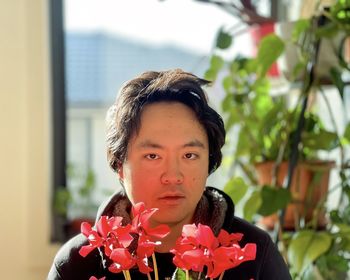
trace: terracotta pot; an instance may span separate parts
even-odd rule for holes
[[[293,202],[288,205],[285,212],[284,221],[284,229],[289,230],[295,229],[296,222],[303,218],[305,223],[311,221],[313,217],[315,208],[321,199],[324,199],[328,191],[329,177],[331,168],[336,164],[333,162],[315,161],[313,162],[306,162],[298,164],[294,172],[290,189],[292,194]],[[258,181],[260,185],[270,185],[272,181],[274,162],[264,162],[255,165],[258,177]],[[288,162],[282,162],[277,172],[276,185],[280,187],[283,186],[288,174]],[[278,218],[277,214],[262,218],[261,223],[270,230],[273,229]],[[320,211],[318,214],[317,220],[319,228],[324,228],[327,222],[324,211]]]

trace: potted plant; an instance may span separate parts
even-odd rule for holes
[[[82,222],[88,222],[93,224],[95,219],[97,210],[99,205],[98,201],[96,200],[96,196],[100,190],[97,188],[94,171],[90,169],[84,171],[71,164],[68,164],[67,171],[68,186],[61,186],[56,190],[54,198],[54,209],[56,213],[66,218],[67,222],[65,229],[65,236],[68,238],[80,232],[80,226]],[[103,191],[105,196],[110,193],[104,190]]]
[[[281,186],[286,173],[287,161],[290,153],[293,134],[295,133],[298,115],[301,111],[296,108],[291,108],[286,95],[271,96],[266,71],[258,76],[258,71],[265,62],[269,54],[264,52],[264,44],[272,44],[277,40],[273,35],[263,40],[260,50],[260,55],[253,59],[237,58],[229,65],[230,72],[223,79],[223,84],[226,92],[226,96],[223,102],[223,109],[227,117],[226,126],[229,131],[233,129],[237,138],[235,152],[232,156],[235,160],[235,164],[240,166],[249,180],[249,184],[260,185]],[[321,163],[315,157],[319,150],[332,150],[338,146],[338,139],[336,133],[325,129],[319,117],[310,111],[306,115],[306,128],[303,132],[300,153],[301,158],[303,162],[300,166],[303,172],[312,173],[308,177],[306,183],[300,182],[302,186],[307,187],[316,171],[326,171],[324,180],[327,181],[329,170],[333,163],[329,162]],[[288,193],[282,189],[275,192],[268,192],[273,196],[281,196],[276,205],[266,202],[267,207],[255,205],[261,209],[260,213],[266,215],[273,212],[286,205],[281,205],[281,201],[287,202],[291,199]],[[277,182],[273,183],[271,177],[274,170],[279,174]],[[305,189],[298,192],[301,196],[302,202],[307,199]],[[295,182],[293,190],[296,194],[299,182]],[[266,198],[267,186],[256,191],[264,191]],[[251,219],[248,214],[252,212],[250,206],[245,218]],[[310,193],[309,198],[320,190],[315,188],[315,192]],[[267,171],[269,177],[264,176],[263,170]],[[290,228],[293,223],[289,221],[286,225]],[[252,198],[258,198],[257,193],[253,193]],[[298,211],[300,216],[305,211]],[[266,66],[264,71],[269,70]],[[275,59],[270,59],[271,63]],[[262,61],[258,60],[263,57]]]
[[[292,70],[296,78],[300,72],[304,77],[302,83],[290,83],[290,88],[300,88],[295,103],[291,102],[291,95],[279,93],[272,95],[269,80],[266,74],[271,65],[284,53],[287,42],[274,34],[265,37],[261,42],[256,57],[250,58],[235,57],[232,61],[227,62],[215,52],[212,56],[210,68],[206,74],[207,79],[215,80],[225,69],[222,83],[226,96],[222,104],[226,119],[229,145],[234,145],[233,168],[240,167],[243,176],[239,177],[233,176],[224,188],[237,204],[245,195],[243,210],[244,217],[252,221],[256,213],[266,216],[277,212],[281,219],[277,220],[276,236],[281,244],[280,248],[290,266],[293,277],[301,279],[310,279],[310,275],[321,277],[315,279],[345,279],[344,273],[349,269],[350,235],[350,206],[349,166],[350,158],[346,156],[345,148],[349,148],[350,134],[350,123],[342,130],[335,126],[331,129],[326,129],[321,120],[317,106],[311,103],[311,98],[324,98],[328,108],[327,112],[334,125],[334,113],[330,108],[329,98],[322,89],[325,80],[314,71],[319,57],[318,49],[321,41],[341,33],[344,38],[349,37],[350,2],[339,0],[332,6],[324,10],[317,17],[297,22],[293,32],[295,47],[302,54]],[[342,54],[343,45],[336,53],[337,63],[330,67],[331,76],[327,83],[337,88],[343,101],[344,88],[343,71],[349,71],[349,66]],[[328,181],[329,169],[335,165],[334,158],[325,158],[325,164],[320,166],[320,151],[329,151],[337,148],[340,152],[336,167],[341,182],[327,189],[321,184],[318,189],[314,184],[322,178]],[[293,228],[278,227],[278,221],[284,223],[283,219],[288,211],[287,205],[291,202],[298,203],[292,212],[296,213],[297,219]],[[299,178],[307,177],[300,168],[309,167],[314,173],[306,184],[305,200],[293,188],[293,180],[295,186],[300,185]],[[232,43],[231,35],[220,29],[216,46],[221,52]],[[326,204],[329,193],[339,189],[341,204],[337,209],[329,209]],[[259,180],[256,175],[263,162],[267,162],[270,167],[268,173],[274,175],[269,179]],[[314,189],[318,191],[322,189],[326,190],[325,194],[315,195]],[[316,203],[310,203],[309,197],[318,197]],[[237,140],[230,140],[230,134],[238,135]],[[318,24],[321,16],[327,19],[324,23]],[[287,169],[287,176],[279,173]],[[310,213],[306,210],[314,206]]]

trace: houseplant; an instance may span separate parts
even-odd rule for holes
[[[108,196],[111,192],[97,188],[95,175],[94,171],[90,169],[86,170],[83,170],[72,164],[68,164],[66,171],[68,181],[66,186],[60,186],[56,191],[54,197],[54,209],[56,213],[64,217],[67,221],[65,228],[65,234],[67,238],[80,232],[80,224],[85,221],[87,222],[94,223],[99,204],[95,197],[99,192],[103,192],[104,196]]]
[[[257,58],[235,58],[229,65],[229,74],[223,78],[223,84],[226,94],[223,104],[223,110],[227,117],[226,122],[226,127],[228,131],[233,129],[238,137],[234,154],[232,156],[235,160],[235,164],[240,166],[249,180],[249,184],[257,185],[258,181],[254,164],[275,161],[279,164],[288,159],[291,148],[291,138],[296,129],[298,116],[300,109],[291,107],[288,103],[288,95],[271,96],[269,82],[266,76],[269,66],[278,58],[278,53],[269,53],[270,49],[283,49],[283,42],[273,34],[263,40]],[[330,150],[337,147],[337,137],[335,133],[325,129],[319,117],[309,111],[306,115],[306,128],[303,133],[301,157],[304,161],[313,159],[318,150]],[[287,203],[290,199],[288,193],[282,189],[270,195],[280,195],[281,201],[276,200],[277,205],[267,201],[268,209],[255,200],[254,205],[265,213],[271,213],[284,206],[280,201]],[[260,188],[252,194],[252,199],[260,199],[258,194],[264,188]],[[251,219],[252,209],[247,206],[245,218]],[[210,69],[207,73],[211,75],[220,68]],[[212,61],[220,59],[213,56]]]
[[[264,215],[278,212],[283,219],[287,203],[295,199],[290,188],[293,176],[299,164],[319,156],[321,150],[329,151],[337,148],[340,154],[335,171],[339,174],[339,182],[320,197],[312,216],[309,220],[299,218],[293,231],[287,231],[282,227],[277,226],[276,235],[281,244],[280,248],[290,266],[293,277],[301,279],[345,279],[344,273],[349,269],[349,260],[347,255],[350,251],[350,216],[349,161],[345,150],[349,148],[350,125],[348,123],[342,130],[335,125],[334,114],[330,108],[330,101],[323,88],[325,82],[337,88],[345,111],[343,72],[349,70],[349,65],[343,55],[343,44],[336,51],[337,60],[335,66],[330,68],[330,78],[326,81],[317,75],[314,69],[319,57],[318,50],[321,40],[342,33],[344,38],[349,37],[350,1],[336,1],[332,6],[325,9],[316,17],[298,21],[293,32],[294,47],[298,49],[300,56],[292,71],[295,78],[303,74],[303,83],[291,83],[289,88],[296,87],[301,90],[295,103],[289,102],[290,95],[282,94],[273,96],[270,94],[269,81],[266,74],[269,68],[285,50],[286,41],[275,35],[270,35],[262,40],[256,57],[250,58],[236,57],[228,63],[215,52],[211,58],[211,65],[206,75],[207,79],[216,80],[219,72],[225,69],[222,84],[226,94],[223,104],[223,110],[226,115],[226,124],[228,131],[239,136],[232,155],[234,166],[241,167],[243,178],[233,177],[224,188],[232,197],[237,204],[245,195],[244,217],[252,220],[257,212]],[[275,163],[274,175],[278,175],[278,167],[282,165],[284,160],[288,160],[288,175],[282,184],[278,182],[278,176],[273,177],[268,185],[260,186],[256,177],[255,163],[273,159]],[[324,98],[333,127],[329,129],[322,124],[317,106],[311,104],[310,99]],[[221,51],[229,46],[233,36],[220,29],[216,46]],[[339,191],[340,206],[335,209],[327,208],[327,195],[337,190]],[[325,211],[328,222],[325,228],[320,229],[317,222],[319,211]],[[276,188],[276,185],[283,185],[283,188]]]

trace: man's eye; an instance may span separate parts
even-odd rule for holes
[[[198,155],[193,153],[187,153],[183,156],[187,159],[197,159],[198,157]]]
[[[154,160],[159,159],[159,156],[156,154],[147,154],[146,157],[147,159]]]

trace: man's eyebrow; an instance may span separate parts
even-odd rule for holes
[[[159,149],[164,147],[163,146],[150,140],[146,140],[141,142],[137,145],[137,146],[141,148],[155,148]]]
[[[140,142],[137,146],[140,148],[152,148],[161,149],[165,147],[160,144],[156,143],[151,140],[147,140]],[[194,147],[205,148],[205,145],[200,141],[196,139],[194,140],[192,140],[185,144],[181,146],[183,147]]]
[[[205,145],[200,141],[196,139],[194,140],[193,140],[183,145],[183,147],[194,147],[205,148]]]

